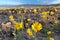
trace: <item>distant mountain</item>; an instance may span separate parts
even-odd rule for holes
[[[56,4],[44,5],[40,5],[34,4],[36,5],[30,4],[23,4],[21,5],[0,5],[0,7],[10,7],[21,6],[60,6],[60,4]]]

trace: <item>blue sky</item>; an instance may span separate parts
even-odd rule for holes
[[[0,0],[0,5],[17,5],[28,4],[33,4],[44,5],[55,4],[60,4],[60,0]]]

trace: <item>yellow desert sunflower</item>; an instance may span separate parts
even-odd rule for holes
[[[22,11],[18,11],[18,14],[22,13],[20,12]]]
[[[13,19],[13,15],[11,15],[10,14],[9,19]]]
[[[27,31],[26,31],[29,36],[32,36],[34,34],[32,32],[28,27]]]
[[[11,13],[10,9],[9,12],[10,13]]]
[[[50,31],[48,31],[47,34],[49,35],[53,32]]]
[[[45,11],[41,13],[43,14],[41,15],[47,15],[49,13]]]
[[[50,37],[49,40],[54,40],[54,38],[52,37]]]
[[[27,21],[31,21],[30,17],[29,19],[28,17]]]
[[[34,9],[33,12],[36,13],[37,11],[38,10]]]
[[[42,30],[42,24],[38,22],[36,22],[32,24],[32,30],[34,30],[36,32]]]
[[[59,20],[54,20],[54,22],[55,24],[59,23]]]
[[[52,15],[55,13],[53,12],[49,13]]]
[[[15,28],[18,30],[22,28],[23,28],[23,22],[16,22],[15,24]]]
[[[40,17],[44,18],[47,18],[48,12],[44,12],[46,11],[42,12],[42,16]]]

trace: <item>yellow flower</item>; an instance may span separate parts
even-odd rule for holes
[[[18,11],[18,14],[22,13],[20,12],[22,11]]]
[[[10,15],[9,18],[12,19],[13,19],[13,15]]]
[[[10,13],[11,13],[10,9],[9,12]]]
[[[25,24],[28,25],[28,23]]]
[[[36,22],[32,24],[32,30],[34,30],[36,32],[42,30],[42,24],[38,22]]]
[[[56,24],[60,21],[57,20],[55,20],[54,23]]]
[[[33,12],[36,13],[37,11],[38,10],[34,9]]]
[[[44,12],[46,11],[42,12],[42,15],[47,15],[48,13],[49,12]]]
[[[18,30],[22,28],[23,28],[23,22],[16,22],[15,24],[15,28]]]
[[[52,37],[50,37],[49,40],[54,40],[54,38]]]
[[[32,36],[34,34],[32,32],[28,27],[27,31],[26,31],[29,36]]]
[[[48,17],[45,15],[43,15],[42,18],[44,18],[44,19]]]
[[[42,16],[40,17],[44,18],[47,18],[48,12],[44,12],[46,11],[42,12]]]
[[[27,21],[31,21],[30,17],[29,19],[28,17]]]
[[[50,35],[51,33],[51,31],[48,31],[47,34]]]
[[[52,15],[55,13],[53,12],[49,13]]]

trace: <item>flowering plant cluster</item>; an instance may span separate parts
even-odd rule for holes
[[[55,40],[54,36],[56,36],[60,34],[60,13],[58,8],[49,7],[47,8],[42,7],[44,8],[37,7],[39,8],[18,8],[20,9],[15,8],[11,9],[13,8],[9,9],[2,10],[4,9],[0,10],[0,40],[45,40],[43,38],[47,37],[46,38],[46,40]]]

